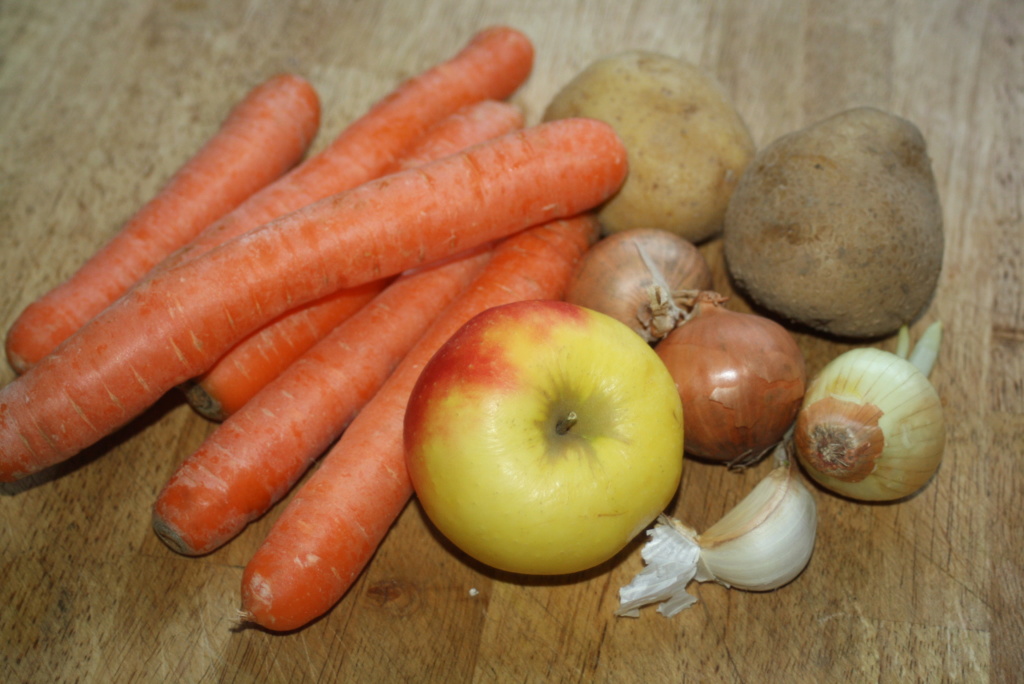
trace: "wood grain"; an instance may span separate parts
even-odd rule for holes
[[[319,147],[399,81],[445,58],[485,24],[508,23],[528,33],[538,49],[535,73],[514,99],[534,123],[558,88],[593,59],[630,47],[660,51],[699,63],[723,83],[760,144],[848,106],[872,104],[913,120],[926,136],[943,200],[947,251],[937,296],[914,331],[939,318],[947,331],[934,380],[947,408],[948,447],[940,474],[919,496],[897,505],[858,505],[816,491],[821,518],[817,549],[804,575],[777,592],[755,595],[712,585],[692,586],[700,602],[669,621],[650,610],[637,619],[614,618],[618,590],[643,566],[636,544],[602,568],[567,578],[534,580],[493,572],[463,557],[433,533],[415,503],[407,508],[364,574],[335,610],[305,629],[283,636],[234,626],[242,568],[281,508],[275,509],[222,550],[197,560],[174,555],[153,535],[149,517],[154,496],[177,465],[212,428],[171,394],[124,430],[53,470],[0,489],[0,669],[6,681],[316,682],[935,681],[1018,681],[1024,666],[1024,556],[1019,539],[1024,488],[1018,461],[1024,450],[1024,6],[1017,0],[726,1],[432,2],[269,2],[9,0],[0,6],[0,322],[5,330],[25,305],[74,271],[214,130],[227,110],[254,84],[278,71],[293,70],[310,79],[320,92],[325,110]],[[767,463],[741,472],[689,461],[673,513],[700,529],[712,523],[763,476]],[[812,373],[847,346],[797,333]],[[722,290],[731,291],[718,242],[702,246]],[[15,377],[4,365],[0,383]]]

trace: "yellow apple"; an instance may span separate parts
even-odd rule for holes
[[[682,402],[670,373],[648,344],[628,326],[604,314],[563,301],[517,302],[489,309],[469,321],[442,347],[424,369],[407,407],[405,435],[409,474],[422,507],[437,529],[467,554],[494,568],[526,574],[565,574],[591,568],[614,556],[665,509],[679,485],[683,456]]]

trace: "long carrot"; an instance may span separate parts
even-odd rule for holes
[[[233,413],[290,364],[331,330],[356,312],[359,307],[391,281],[382,280],[356,288],[354,292],[342,291],[285,314],[239,343],[202,375],[186,383],[186,397],[195,410],[209,419],[220,421]],[[438,122],[396,163],[386,173],[413,168],[522,127],[522,112],[512,104],[491,100],[485,100],[467,106]]]
[[[525,35],[509,27],[499,26],[482,30],[455,56],[402,83],[341,132],[329,146],[308,159],[276,182],[262,190],[232,213],[208,227],[185,247],[157,267],[161,270],[194,258],[227,241],[278,217],[329,196],[352,188],[380,176],[435,123],[466,105],[486,99],[502,100],[512,94],[528,77],[533,65],[533,45]]]
[[[563,119],[524,129],[418,168],[387,176],[298,210],[135,287],[30,370],[0,391],[0,480],[17,479],[69,458],[140,414],[168,390],[201,373],[235,343],[285,311],[341,289],[397,274],[503,237],[530,226],[579,213],[600,204],[617,190],[626,175],[626,151],[611,126],[593,119]]]
[[[240,409],[261,390],[333,329],[358,312],[393,281],[394,277],[381,279],[336,292],[285,313],[239,342],[203,374],[184,383],[181,387],[189,404],[201,415],[213,421],[222,421]]]
[[[360,573],[413,493],[405,465],[402,433],[405,406],[421,370],[438,348],[466,321],[487,308],[518,300],[560,298],[576,263],[597,234],[597,223],[587,216],[530,229],[501,242],[484,272],[465,293],[459,296],[421,338],[374,397],[355,418],[309,479],[298,490],[242,573],[242,620],[280,631],[296,629],[321,616],[340,600]]]
[[[389,173],[411,169],[460,151],[465,148],[521,128],[525,124],[522,112],[516,105],[496,100],[483,100],[463,107],[435,124],[402,156],[385,171]]]
[[[282,498],[312,463],[338,437],[359,409],[372,397],[443,307],[468,285],[491,258],[486,249],[403,275],[371,302],[309,350],[213,432],[194,453],[182,463],[158,496],[153,513],[153,525],[158,535],[175,551],[188,555],[205,554],[223,545]]]
[[[121,227],[118,233],[66,280],[28,306],[7,332],[6,355],[15,372],[24,372],[138,281],[150,268],[195,237],[206,226],[238,206],[251,195],[282,175],[299,161],[317,132],[320,113],[318,96],[311,85],[299,76],[281,73],[250,91],[231,111],[213,137],[171,177],[161,190]]]

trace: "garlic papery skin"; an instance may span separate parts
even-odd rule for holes
[[[659,602],[658,612],[667,617],[671,617],[696,602],[696,597],[686,592],[686,586],[695,578],[700,550],[695,539],[695,531],[673,518],[662,515],[655,526],[647,532],[649,539],[641,551],[646,567],[626,586],[619,590],[620,605],[616,612],[616,616],[639,617],[640,608]]]
[[[816,540],[817,510],[813,495],[800,479],[794,464],[784,463],[777,466],[740,502],[716,523],[696,538],[701,550],[695,577],[696,581],[716,581],[727,586],[750,591],[770,591],[789,583],[802,572],[810,560]]]
[[[854,499],[868,501],[890,501],[906,497],[921,489],[931,478],[941,462],[945,443],[944,417],[940,397],[926,375],[912,362],[896,354],[874,348],[858,348],[844,353],[831,361],[809,385],[794,428],[793,440],[797,457],[810,477],[828,489]]]
[[[817,527],[817,510],[813,494],[802,482],[795,465],[778,457],[785,452],[781,444],[776,450],[777,465],[732,509],[702,535],[672,517],[661,516],[655,527],[648,531],[649,540],[641,551],[646,567],[626,586],[619,589],[620,606],[615,615],[637,617],[642,606],[659,603],[658,611],[669,618],[697,601],[685,590],[691,580],[714,581],[729,587],[751,591],[767,591],[779,588],[796,578],[806,567],[814,549]]]

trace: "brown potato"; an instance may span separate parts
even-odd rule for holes
[[[697,67],[674,58],[650,52],[631,51],[600,59],[581,72],[556,95],[544,113],[544,121],[580,116],[598,119],[610,124],[622,138],[629,156],[629,174],[621,190],[600,209],[599,219],[606,235],[639,226],[667,230],[697,244],[719,233],[729,197],[756,149],[744,122],[715,81]]]
[[[940,273],[944,247],[941,206],[923,135],[911,122],[874,108],[863,107],[845,111],[776,140],[758,152],[733,195],[726,215],[723,242],[727,266],[738,288],[759,305],[811,329],[846,338],[868,338],[889,335],[918,317],[930,302]]]

